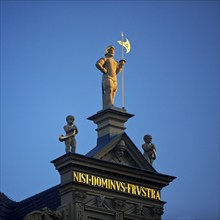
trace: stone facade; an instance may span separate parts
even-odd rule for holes
[[[33,210],[26,214],[24,220],[56,220],[60,219],[65,220],[140,220],[144,219],[153,220],[157,220],[161,219],[163,214],[165,201],[161,201],[161,190],[176,178],[175,177],[159,173],[153,167],[135,145],[125,132],[126,127],[124,125],[127,120],[133,116],[122,109],[112,107],[98,112],[94,115],[88,118],[97,124],[97,145],[92,149],[86,155],[82,155],[70,152],[65,154],[54,160],[52,162],[59,173],[61,182],[59,188],[60,204],[53,211],[47,207],[42,207],[37,210]]]

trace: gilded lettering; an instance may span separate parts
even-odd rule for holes
[[[149,188],[145,188],[147,191],[147,197],[150,198],[150,189]]]
[[[86,174],[82,173],[81,176],[81,181],[82,183],[86,183]]]
[[[160,192],[158,191],[156,191],[156,199],[159,200],[160,200]]]
[[[155,199],[155,190],[151,189],[151,198],[154,199]]]
[[[74,174],[73,177],[73,181],[78,182],[79,180],[79,176],[78,172],[73,171],[75,172],[72,174]]]
[[[111,188],[112,189],[116,190],[115,181],[111,180],[110,182]]]
[[[141,186],[128,183],[115,180],[101,177],[79,172],[73,171],[73,181],[76,182],[94,186],[96,186],[108,189],[135,195],[149,198],[159,200],[161,199],[160,195],[160,191],[154,189]]]
[[[86,174],[86,184],[89,184],[89,176],[90,175]]]
[[[100,177],[96,177],[97,185],[97,186],[101,187],[102,185],[102,181]]]
[[[143,187],[136,186],[137,191],[137,195],[139,195],[140,197],[141,193],[141,188]]]
[[[96,177],[92,175],[91,178],[92,176],[92,185],[95,186],[96,186]]]
[[[122,182],[116,181],[115,180],[116,186],[116,188],[119,192],[120,190],[120,183]]]
[[[146,195],[145,187],[143,187],[141,188],[142,194],[140,194],[144,197],[146,197],[147,193]]]
[[[131,193],[131,188],[132,190],[131,184],[128,184],[127,187],[128,193]]]
[[[108,179],[101,178],[103,179],[100,181],[102,181],[101,186],[105,188],[109,188],[108,185]]]
[[[125,187],[125,183],[123,182],[121,182],[121,192],[125,192],[126,188]]]
[[[132,194],[136,195],[136,186],[132,184]]]

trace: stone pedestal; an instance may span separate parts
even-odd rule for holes
[[[88,119],[93,121],[97,125],[97,129],[96,129],[98,137],[97,138],[97,146],[99,145],[108,143],[111,139],[112,138],[117,135],[122,134],[126,128],[124,125],[127,120],[135,115],[131,114],[130,114],[126,112],[126,110],[120,108],[112,107],[107,109],[98,112],[94,115],[88,118]]]

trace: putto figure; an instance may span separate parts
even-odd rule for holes
[[[103,73],[102,82],[102,93],[103,105],[103,109],[105,109],[114,105],[114,99],[118,88],[117,81],[117,74],[119,74],[123,68],[124,65],[126,61],[123,59],[118,62],[113,59],[115,52],[114,46],[110,46],[106,48],[105,53],[105,57],[100,59],[96,62],[96,67]]]
[[[142,147],[144,151],[144,156],[151,165],[153,164],[153,162],[156,158],[156,149],[154,145],[153,143],[152,145],[152,136],[148,134],[144,136],[144,140],[145,142],[142,146]]]
[[[60,141],[65,141],[66,149],[65,148],[66,153],[70,152],[75,153],[76,149],[76,141],[75,136],[78,132],[78,130],[75,124],[74,125],[74,120],[75,120],[74,116],[70,115],[69,114],[66,118],[67,125],[64,126],[64,129],[66,133],[66,136],[62,135],[59,138]]]

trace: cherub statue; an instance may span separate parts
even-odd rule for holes
[[[144,136],[144,140],[145,142],[142,146],[142,147],[144,151],[144,156],[151,165],[153,164],[153,162],[156,158],[156,149],[154,145],[153,143],[152,145],[152,136],[148,134]]]
[[[66,136],[62,135],[59,138],[60,141],[65,141],[66,148],[65,149],[66,153],[70,152],[75,153],[76,149],[76,141],[75,136],[78,132],[78,130],[75,124],[74,125],[74,120],[75,120],[74,116],[70,115],[69,114],[66,118],[67,125],[64,126],[64,129],[66,133]],[[71,151],[70,149],[71,147]]]

